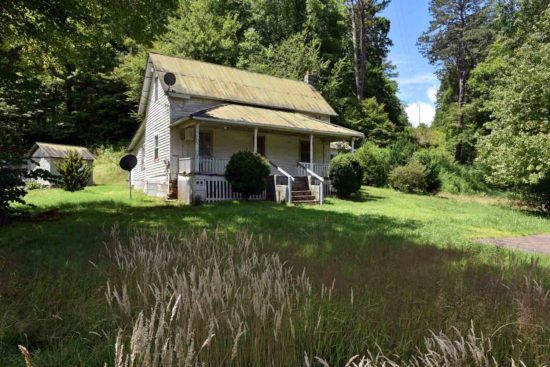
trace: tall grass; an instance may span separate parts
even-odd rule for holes
[[[501,325],[489,333],[477,335],[473,325],[463,336],[457,328],[452,334],[423,330],[426,336],[421,344],[408,348],[412,352],[395,355],[393,350],[382,350],[374,341],[373,334],[381,330],[370,330],[369,309],[359,300],[367,295],[358,296],[353,290],[335,292],[334,283],[328,287],[310,279],[305,270],[297,272],[281,261],[278,256],[261,250],[262,244],[254,244],[252,236],[241,232],[233,240],[218,230],[209,234],[202,232],[182,238],[161,231],[150,234],[138,232],[127,242],[123,242],[115,229],[107,247],[113,267],[106,289],[106,298],[109,306],[118,319],[119,329],[115,349],[114,367],[124,367],[224,365],[293,366],[317,364],[359,366],[473,366],[522,365],[521,359],[538,364],[548,362],[548,345],[544,345],[548,331],[549,294],[541,282],[534,279],[534,271],[517,284],[502,283],[513,296],[517,312],[515,320],[503,320]],[[427,309],[446,306],[444,298],[439,305],[426,305]],[[516,343],[520,338],[529,339],[529,343]]]
[[[126,154],[123,147],[103,146],[105,147],[100,147],[94,150],[97,159],[94,162],[94,169],[93,173],[94,183],[102,185],[107,184],[122,184],[127,182],[128,175],[126,171],[122,170],[119,166],[119,160]]]

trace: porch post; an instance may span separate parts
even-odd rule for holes
[[[311,166],[310,169],[313,170],[313,145],[314,135],[312,134],[310,134],[310,162]]]
[[[258,128],[254,128],[253,146],[253,152],[256,153],[257,153],[257,142],[258,132]]]
[[[351,140],[351,152],[354,153],[355,153],[355,140],[354,136]]]
[[[200,163],[199,160],[200,159],[199,154],[200,149],[199,148],[200,128],[200,124],[197,122],[195,126],[195,163],[194,172],[197,173],[199,172]]]

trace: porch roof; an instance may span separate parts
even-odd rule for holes
[[[196,120],[219,122],[238,125],[294,132],[342,137],[356,137],[361,138],[365,136],[360,132],[337,125],[332,124],[300,113],[268,109],[241,105],[228,104],[217,106],[213,108],[195,113],[189,116]]]

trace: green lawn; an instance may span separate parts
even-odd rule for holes
[[[153,229],[164,228],[176,234],[205,229],[222,229],[232,235],[244,229],[254,234],[263,251],[275,251],[294,268],[305,269],[318,285],[335,281],[337,294],[347,297],[352,287],[360,305],[357,322],[368,331],[367,340],[395,353],[409,353],[430,330],[451,330],[452,325],[464,332],[472,321],[483,331],[489,333],[518,318],[517,299],[525,276],[550,286],[549,258],[474,244],[475,238],[550,233],[550,219],[538,215],[458,197],[437,197],[402,194],[388,189],[364,187],[360,198],[348,202],[330,197],[323,206],[288,206],[267,202],[229,202],[195,207],[174,205],[134,192],[134,199],[130,201],[125,185],[95,185],[75,194],[53,189],[31,191],[26,199],[36,206],[32,211],[33,216],[0,230],[0,365],[20,365],[15,344],[29,345],[39,365],[55,365],[63,361],[70,361],[69,365],[98,365],[111,359],[117,320],[110,317],[103,294],[108,273],[104,252],[104,242],[114,225],[125,235],[133,227]],[[542,323],[542,331],[519,343],[536,342],[533,347],[522,346],[523,350],[541,355],[550,353],[548,320],[532,319],[531,323]],[[494,349],[505,348],[508,341],[518,339],[520,330],[501,332],[503,338]],[[59,213],[41,214],[51,209],[59,209]],[[532,362],[542,360],[533,354]],[[538,266],[531,264],[533,258],[539,262]]]

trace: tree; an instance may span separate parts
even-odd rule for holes
[[[269,163],[264,157],[259,154],[248,151],[242,151],[232,155],[226,167],[225,177],[231,185],[233,191],[240,193],[247,200],[252,195],[259,195],[265,190],[267,183],[267,178],[271,172]]]
[[[465,126],[463,107],[465,103],[467,94],[466,86],[472,70],[485,55],[492,38],[492,33],[487,25],[490,14],[486,0],[430,0],[430,11],[432,18],[429,29],[420,36],[418,43],[421,52],[433,64],[438,64],[442,66],[442,71],[446,74],[456,75],[458,113],[456,126],[457,134],[461,133]],[[455,159],[459,162],[463,162],[463,140],[459,138],[455,146]]]
[[[60,183],[62,188],[67,191],[78,191],[83,189],[87,186],[92,170],[91,165],[87,164],[79,154],[71,151],[66,159],[64,159],[56,165],[58,171],[60,175]]]
[[[378,32],[379,27],[387,27],[389,31],[389,22],[384,18],[375,16],[389,4],[389,0],[348,0],[347,3],[351,28],[351,32],[353,48],[353,61],[355,80],[356,95],[357,99],[362,100],[365,98],[365,80],[367,68],[367,59],[368,49],[372,52],[375,48],[375,44],[384,48],[392,44],[385,36],[380,38],[376,36],[387,34],[387,32]]]
[[[494,88],[490,91],[486,106],[491,113],[492,119],[485,124],[490,133],[481,139],[479,146],[479,161],[489,169],[488,179],[490,183],[505,188],[511,188],[529,194],[533,194],[550,207],[550,115],[549,107],[550,95],[550,31],[550,8],[532,17],[532,22],[525,26],[528,30],[518,32],[509,40],[500,38],[494,47],[497,52],[503,43],[513,43],[521,46],[500,53],[499,62],[499,73],[494,82]]]
[[[383,104],[378,103],[375,97],[371,97],[360,102],[356,114],[349,117],[354,128],[364,133],[367,141],[372,142],[382,147],[387,146],[393,141],[395,140],[397,130],[390,120]]]

